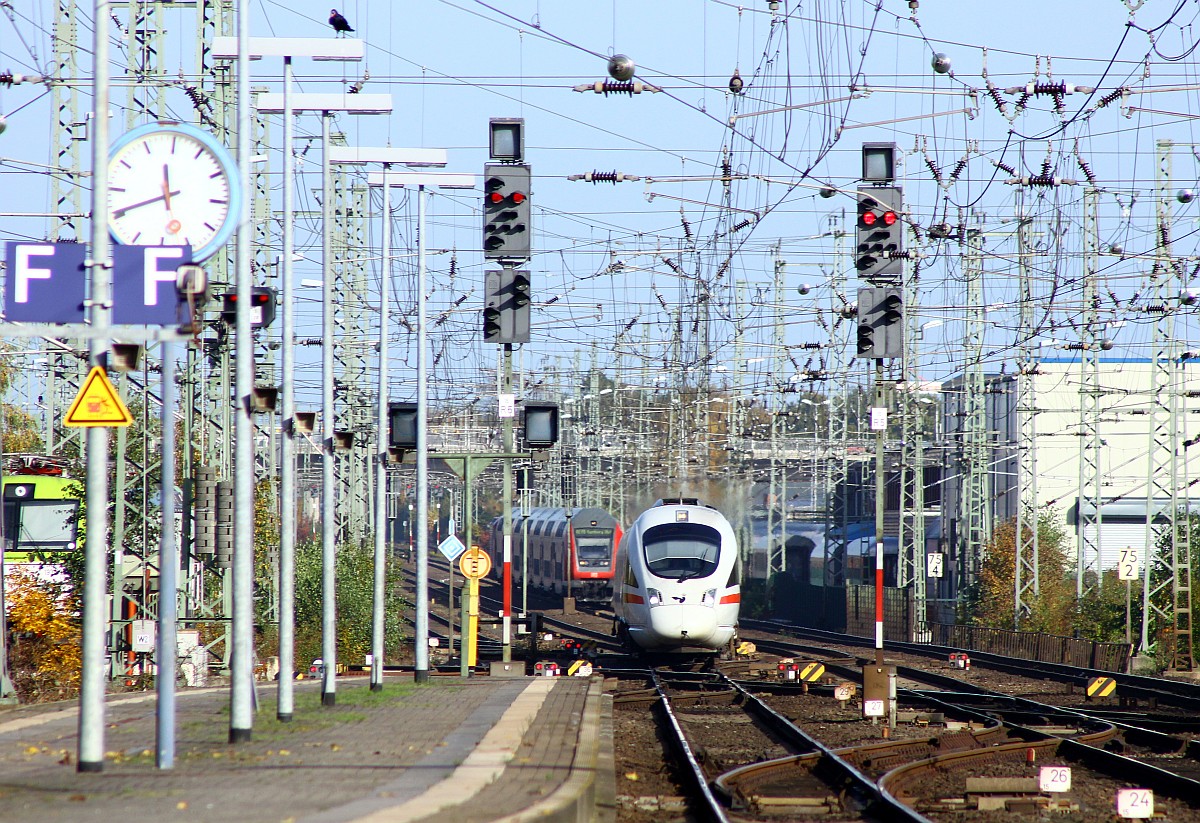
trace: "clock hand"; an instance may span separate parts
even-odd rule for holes
[[[162,188],[166,207],[168,211],[171,211],[171,196],[169,178],[169,168],[167,164],[163,164],[163,177]]]
[[[164,190],[164,194],[114,210],[112,216],[115,220],[123,216],[127,212],[147,205],[166,200],[171,196],[180,194],[179,191],[170,192]]]

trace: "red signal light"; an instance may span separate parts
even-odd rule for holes
[[[511,198],[514,204],[521,204],[526,199],[526,195],[523,192],[517,191],[512,193]]]
[[[861,216],[861,222],[866,226],[872,226],[877,222],[877,217],[873,211],[865,211]]]
[[[503,194],[498,191],[494,191],[487,195],[489,200],[493,203],[500,203],[505,199]]]
[[[888,226],[894,225],[897,219],[897,214],[893,211],[888,211],[883,214],[882,219],[884,224]]]

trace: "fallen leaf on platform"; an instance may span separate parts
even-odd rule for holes
[[[639,778],[639,775],[635,772],[627,772],[625,775],[626,779],[636,782]]]
[[[188,807],[187,801],[179,801],[176,805],[176,809],[182,811],[186,810]]]
[[[342,747],[339,744],[333,743],[330,747],[332,751],[336,751],[334,752],[340,751]]]

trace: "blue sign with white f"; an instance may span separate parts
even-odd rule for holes
[[[178,266],[191,262],[191,246],[124,246],[113,246],[113,323],[137,325],[172,325],[179,322],[180,301],[176,283]]]
[[[6,255],[8,275],[5,279],[5,320],[15,322],[54,323],[83,323],[85,318],[86,278],[85,261],[88,247],[79,243],[32,243],[8,242]]]

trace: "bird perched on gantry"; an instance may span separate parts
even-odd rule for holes
[[[331,9],[331,13],[329,19],[329,23],[335,31],[341,34],[355,31],[350,26],[346,18],[335,9]]]

